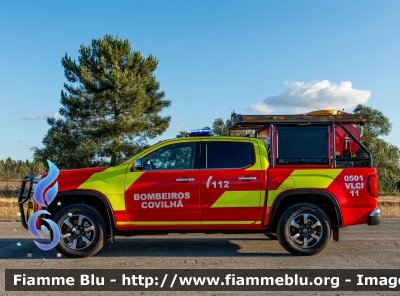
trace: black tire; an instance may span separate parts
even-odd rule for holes
[[[282,247],[292,254],[305,256],[310,255],[314,255],[322,251],[326,246],[328,244],[331,237],[331,224],[329,219],[325,212],[320,208],[312,204],[306,203],[299,203],[291,206],[283,212],[279,220],[277,228],[277,237]]]
[[[74,204],[61,209],[55,216],[53,220],[59,227],[61,234],[61,238],[56,248],[59,252],[68,257],[73,258],[83,258],[91,256],[98,252],[102,247],[105,241],[106,228],[104,219],[96,209],[90,206],[82,204]]]
[[[277,240],[277,234],[275,233],[265,233],[265,234],[269,239],[273,240]]]

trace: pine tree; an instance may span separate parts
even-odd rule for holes
[[[90,46],[80,45],[78,63],[66,54],[62,60],[65,76],[69,84],[64,84],[64,89],[61,93],[61,101],[62,107],[59,112],[63,117],[59,119],[47,118],[50,129],[43,140],[44,148],[40,149],[35,148],[35,155],[45,162],[48,158],[60,168],[70,168],[94,166],[108,164],[112,166],[133,155],[147,146],[146,140],[154,138],[164,132],[169,126],[170,116],[163,117],[158,114],[165,108],[170,106],[171,101],[163,99],[166,93],[159,91],[160,85],[153,74],[159,62],[151,55],[144,59],[138,51],[131,51],[130,41],[116,38],[107,34],[104,38],[97,40],[93,39]]]

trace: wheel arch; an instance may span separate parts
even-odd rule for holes
[[[292,190],[286,191],[277,196],[272,206],[271,211],[270,217],[268,223],[268,228],[272,229],[272,230],[276,229],[277,223],[281,215],[285,209],[292,205],[297,203],[301,203],[305,202],[310,203],[319,207],[326,213],[334,227],[342,227],[342,216],[341,209],[337,200],[330,192],[322,190],[308,189],[298,189],[296,190]]]
[[[50,218],[52,218],[63,208],[70,205],[75,204],[86,204],[96,209],[103,217],[105,221],[106,225],[106,230],[107,236],[113,237],[113,233],[115,232],[116,228],[115,218],[110,204],[107,198],[99,192],[86,190],[71,190],[69,191],[59,192],[54,199],[47,209],[47,211],[51,213]],[[56,204],[61,201],[61,207]]]

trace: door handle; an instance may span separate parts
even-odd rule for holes
[[[245,181],[249,181],[258,179],[256,177],[252,177],[248,176],[249,177],[239,177],[238,180]]]
[[[177,178],[176,181],[179,182],[190,182],[194,181],[194,178]]]

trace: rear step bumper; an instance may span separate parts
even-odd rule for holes
[[[381,213],[380,209],[375,209],[375,210],[371,212],[368,218],[367,223],[369,225],[376,225],[380,224],[381,218]]]

